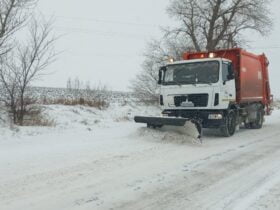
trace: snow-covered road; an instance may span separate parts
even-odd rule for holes
[[[188,137],[177,132],[150,130],[129,121],[114,122],[107,126],[91,126],[84,122],[85,127],[74,127],[70,129],[54,129],[49,132],[35,133],[18,137],[8,135],[0,140],[0,210],[17,210],[21,209],[36,210],[64,210],[121,209],[236,209],[280,209],[280,111],[275,111],[272,116],[268,118],[262,130],[252,130],[240,129],[233,138],[220,138],[215,131],[206,131],[203,144],[196,144]]]

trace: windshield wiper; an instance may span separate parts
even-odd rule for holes
[[[201,84],[206,84],[210,86],[214,85],[210,82],[201,81],[201,82],[198,83]]]
[[[170,82],[165,82],[162,84],[167,85],[176,85],[181,86],[182,84],[178,82],[174,81],[168,81]]]
[[[182,83],[184,84],[174,81],[170,82],[166,82],[163,84],[168,85],[177,85],[181,87],[183,85],[191,85],[196,86],[197,85],[194,81],[194,83],[189,82],[191,83]]]
[[[171,82],[176,84],[174,85],[177,85],[181,87],[183,85],[180,83],[175,81]]]

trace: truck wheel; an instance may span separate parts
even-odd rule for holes
[[[236,113],[234,111],[230,111],[225,117],[225,124],[220,128],[221,132],[224,137],[228,137],[233,136],[236,130]]]
[[[252,127],[252,123],[244,123],[245,128],[247,129],[251,129]]]
[[[255,122],[250,123],[252,129],[261,129],[263,125],[264,119],[264,111],[261,109],[260,108],[257,112],[257,118]]]

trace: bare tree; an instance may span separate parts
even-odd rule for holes
[[[178,27],[164,28],[164,38],[160,41],[153,41],[149,43],[144,56],[144,60],[142,70],[131,83],[131,87],[138,97],[150,99],[157,99],[158,86],[157,85],[158,70],[160,66],[165,64],[170,57],[180,60],[183,52],[192,51],[199,51],[206,50],[211,51],[220,48],[229,48],[241,46],[245,44],[246,40],[243,35],[244,32],[250,30],[265,36],[272,26],[272,22],[268,8],[270,3],[265,0],[171,0],[170,4],[167,10],[170,17],[178,21]]]
[[[66,89],[67,88],[69,90],[73,89],[72,88],[72,81],[70,77],[67,79]]]
[[[9,98],[9,103],[8,103],[11,108],[12,112],[15,113],[15,107],[17,103],[17,94],[16,79],[13,73],[14,72],[3,70],[8,68],[8,59],[7,53],[12,51],[12,50],[15,45],[15,33],[19,30],[27,23],[30,16],[30,11],[36,4],[37,0],[0,0],[0,65],[0,69],[1,73],[0,78],[0,85],[4,90],[0,99]]]
[[[187,37],[188,39],[192,41],[192,45],[196,51],[206,50],[210,51],[219,48],[228,48],[242,45],[242,41],[246,41],[242,35],[243,32],[249,30],[265,35],[271,29],[272,23],[269,13],[269,1],[265,0],[188,0],[172,0],[167,11],[171,18],[173,18],[179,22],[179,27],[175,28],[170,28],[166,30],[167,34],[180,34]]]
[[[188,47],[189,43],[184,37],[180,38],[177,37],[177,39],[166,39],[161,41],[153,40],[149,43],[144,55],[145,60],[142,65],[142,71],[137,75],[135,79],[131,81],[131,89],[142,102],[153,103],[158,101],[158,90],[159,86],[157,84],[158,76],[158,72],[159,68],[167,63],[170,58],[180,59],[183,52],[191,50],[192,49]]]
[[[0,96],[1,101],[5,103],[6,106],[10,108],[10,111],[12,115],[13,121],[16,122],[17,105],[18,103],[19,96],[19,92],[17,88],[17,83],[15,75],[9,68],[7,56],[3,57],[2,55],[1,59],[0,78],[0,83],[2,87],[3,91],[1,97]]]
[[[23,124],[24,117],[26,113],[27,106],[30,104],[30,100],[26,94],[27,93],[27,89],[34,80],[38,79],[45,74],[45,70],[48,65],[54,61],[55,55],[53,48],[53,44],[55,39],[52,35],[52,27],[51,22],[46,22],[38,20],[33,19],[30,25],[29,30],[29,39],[24,43],[17,43],[17,47],[12,49],[11,51],[1,58],[0,79],[0,83],[2,83],[7,93],[6,103],[10,108],[13,115],[13,119],[14,123]]]
[[[13,44],[14,34],[20,29],[27,23],[30,16],[30,12],[32,9],[36,4],[37,0],[0,0],[0,56],[3,55],[8,52],[12,48]]]

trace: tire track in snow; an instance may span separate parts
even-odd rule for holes
[[[277,139],[280,135],[275,124],[271,127],[267,127],[262,131],[250,131],[241,133],[229,140],[220,138],[218,147],[215,148],[217,141],[207,142],[201,147],[195,147],[189,148],[190,145],[177,143],[173,144],[169,141],[148,143],[147,138],[144,142],[139,141],[131,143],[133,150],[129,150],[129,154],[114,155],[107,158],[101,157],[95,162],[88,159],[83,163],[75,164],[59,168],[48,168],[52,170],[44,172],[36,171],[29,176],[6,182],[2,182],[2,195],[0,195],[0,202],[10,203],[12,209],[14,201],[19,206],[20,202],[28,207],[33,206],[25,201],[31,198],[46,205],[46,209],[52,205],[47,202],[52,198],[60,203],[56,205],[70,209],[92,209],[94,204],[96,209],[107,209],[113,207],[121,209],[186,209],[186,207],[194,209],[206,209],[212,207],[222,208],[226,207],[233,208],[237,200],[241,200],[245,193],[251,193],[260,185],[265,185],[272,178],[265,173],[263,176],[258,174],[263,164],[267,165],[272,174],[278,172],[271,168],[269,162],[273,155],[278,156],[279,147]],[[235,188],[230,189],[232,182],[236,182],[237,187],[240,183],[245,186],[251,179],[244,181],[243,177],[251,173],[247,168],[255,169],[260,179],[255,179],[248,186],[241,189]],[[198,152],[204,152],[204,154],[197,157],[183,156],[192,149]],[[135,148],[138,144],[148,144],[137,151]],[[261,138],[255,139],[254,135],[263,133]],[[243,143],[239,141],[242,136],[248,138]],[[174,159],[173,163],[167,159]],[[131,176],[127,179],[127,173]],[[244,182],[238,182],[240,178]],[[60,201],[61,196],[65,199]],[[249,139],[252,135],[254,139]]]
[[[167,187],[159,187],[153,190],[146,195],[138,199],[119,206],[117,209],[129,209],[133,208],[140,209],[184,209],[186,206],[190,209],[230,209],[233,204],[242,198],[243,194],[252,190],[271,178],[269,174],[279,174],[278,160],[271,164],[271,160],[280,156],[280,147],[278,139],[279,133],[266,136],[274,139],[269,140],[265,139],[259,139],[244,145],[239,146],[240,149],[233,149],[207,157],[199,161],[195,161],[192,167],[187,170],[185,176],[180,177]],[[249,177],[254,181],[247,188],[239,189],[239,185],[246,186],[248,179],[244,179],[251,169],[257,172]],[[264,164],[268,166],[267,173],[261,171]],[[232,187],[236,193],[235,196],[230,196]],[[233,182],[237,186],[232,186]],[[247,169],[251,167],[249,171]],[[226,190],[220,190],[224,188]]]

